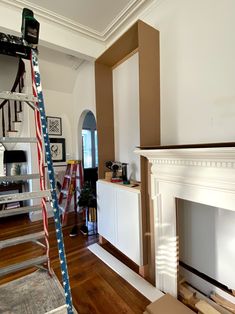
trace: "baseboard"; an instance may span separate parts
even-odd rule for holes
[[[99,244],[96,243],[89,246],[88,249],[99,258],[113,270],[120,276],[137,290],[148,299],[152,302],[158,299],[165,294],[162,293],[162,292],[152,285],[131,269],[101,247]]]

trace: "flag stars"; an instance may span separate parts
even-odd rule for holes
[[[32,51],[32,61],[34,74],[33,85],[34,90],[38,97],[37,102],[38,100],[37,106],[39,113],[41,121],[42,135],[40,131],[39,137],[41,141],[43,136],[45,149],[45,153],[47,161],[50,186],[51,184],[50,190],[52,194],[51,201],[55,217],[56,230],[59,256],[60,256],[61,271],[63,278],[63,285],[65,290],[66,304],[68,311],[68,313],[73,314],[71,295],[70,296],[71,290],[69,284],[68,278],[67,267],[64,252],[64,248],[63,239],[61,233],[61,226],[60,222],[59,209],[56,197],[55,184],[53,169],[51,166],[52,162],[50,154],[48,135],[48,130],[46,122],[46,117],[44,109],[44,103],[41,83],[40,78],[37,55],[35,51]]]

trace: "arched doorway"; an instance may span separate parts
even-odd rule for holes
[[[97,168],[98,166],[98,156],[97,139],[97,135],[96,120],[94,114],[90,111],[88,111],[85,116],[84,119],[82,126],[82,157],[84,169],[93,168]]]
[[[82,112],[79,120],[78,129],[78,155],[80,160],[82,160],[84,172],[84,181],[89,182],[93,189],[96,195],[96,182],[98,178],[98,144],[96,124],[96,120],[94,114],[90,110],[86,110]]]
[[[98,154],[97,135],[96,120],[94,114],[90,111],[84,111],[80,117],[78,133],[79,131],[79,150],[78,152],[83,165],[84,177],[84,184],[80,192],[79,200],[78,205],[83,207],[83,224],[80,230],[84,235],[93,235],[97,233],[96,191],[96,182],[98,179]]]

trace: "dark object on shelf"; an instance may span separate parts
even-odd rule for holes
[[[126,183],[128,181],[127,176],[127,163],[122,163],[122,175],[123,183]]]
[[[5,150],[4,152],[3,163],[5,164],[6,170],[6,174],[7,176],[14,175],[20,175],[21,173],[23,164],[21,163],[25,163],[27,160],[26,156],[26,152],[22,150]]]
[[[4,153],[4,163],[9,163],[22,162],[27,162],[26,155],[25,151],[21,150],[5,150]]]
[[[120,181],[116,179],[122,179],[123,182],[127,181],[127,163],[123,163],[114,161],[107,161],[106,163],[105,161],[105,166],[110,170],[113,172],[112,175],[112,180],[115,181]],[[121,171],[121,177],[119,176],[118,175],[118,171]]]
[[[39,29],[40,25],[38,21],[34,18],[34,14],[32,10],[25,8],[24,7],[22,14],[22,20],[21,31],[23,39],[29,44],[37,45],[38,44],[39,34]]]
[[[12,183],[7,182],[7,184],[0,184],[0,192],[3,194],[22,193],[24,185],[24,183],[20,182],[10,182]],[[10,207],[12,204],[17,202],[13,202],[11,203],[7,203],[10,205],[0,204],[0,210],[6,209]],[[20,201],[19,204],[21,208],[23,205],[23,201]],[[18,205],[14,207],[15,208],[19,206]]]

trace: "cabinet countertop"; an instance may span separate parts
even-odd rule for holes
[[[124,184],[120,182],[116,183],[103,179],[99,179],[98,182],[101,182],[106,184],[110,184],[116,187],[121,189],[128,190],[135,193],[140,193],[141,188],[141,184],[140,183],[136,183],[134,182],[130,184]]]

